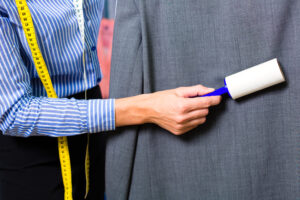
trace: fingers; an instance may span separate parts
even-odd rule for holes
[[[196,119],[205,118],[209,113],[209,109],[205,108],[207,109],[195,110],[188,113],[183,116],[182,115],[182,120],[179,120],[178,123],[186,123],[192,121]]]
[[[194,120],[193,120],[183,125],[179,125],[172,131],[171,132],[175,135],[181,135],[199,126],[200,125],[205,123],[206,122],[206,118],[199,118]]]
[[[178,116],[176,120],[176,124],[174,127],[173,134],[177,135],[181,135],[198,126],[201,124],[205,123],[207,115],[208,115],[209,111],[208,109],[203,109],[201,110],[196,110],[181,116]]]
[[[194,100],[195,102],[193,103],[197,104],[198,102],[198,106],[202,105],[206,108],[211,107],[209,106],[214,106],[220,104],[222,98],[220,97],[222,96],[212,96],[208,97],[202,97],[194,98]]]
[[[177,94],[182,97],[187,98],[201,96],[214,91],[214,89],[212,88],[208,88],[201,85],[197,85],[193,86],[187,87],[182,87],[175,89],[177,90]]]
[[[177,123],[174,130],[171,132],[176,135],[181,135],[206,122],[206,118],[209,113],[209,107],[219,104],[221,100],[221,96],[213,96],[211,97],[202,97],[189,99],[185,102],[185,106],[181,107],[184,108],[184,112],[181,112],[176,118],[175,122]]]
[[[183,87],[171,90],[163,91],[151,94],[152,100],[147,103],[151,102],[147,108],[149,107],[148,112],[145,113],[150,113],[148,118],[146,122],[154,123],[176,135],[180,135],[204,123],[209,112],[209,107],[214,106],[220,103],[222,97],[218,96],[205,97],[189,98],[191,97],[200,96],[208,93],[214,91],[214,89],[208,88],[201,85],[189,87]]]
[[[221,100],[221,96],[201,97],[199,96],[201,96],[214,91],[214,89],[205,87],[201,85],[197,85],[195,86],[187,87],[183,87],[175,89],[176,92],[178,96],[186,98],[187,102],[185,103],[188,105],[184,105],[186,111],[196,110],[198,109],[207,108],[211,106],[214,106],[219,104]],[[196,98],[191,98],[191,97],[195,97]]]
[[[206,122],[206,118],[204,117],[202,118],[195,119],[191,121],[187,124],[187,126],[192,127],[196,127],[200,125],[205,123]]]
[[[190,98],[186,98],[186,111],[189,112],[195,110],[199,110],[220,104],[222,97],[220,96],[212,96],[210,97],[204,97]]]

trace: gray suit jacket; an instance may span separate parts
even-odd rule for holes
[[[300,199],[300,44],[300,0],[295,0],[120,0],[118,3],[113,50],[110,93],[112,98],[124,97],[178,87],[199,84],[217,88],[223,86],[223,77],[276,57],[280,60],[288,83],[279,85],[236,101],[224,98],[222,104],[212,109],[206,124],[180,137],[171,134],[155,125],[120,128],[108,138],[106,160],[106,191],[109,200],[135,199],[172,200],[220,200],[293,200]]]

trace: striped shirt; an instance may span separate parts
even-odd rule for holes
[[[96,47],[98,32],[104,4],[103,0],[27,0],[36,31],[38,43],[50,74],[53,86],[59,98],[57,99],[48,98],[35,68],[30,50],[22,26],[14,0],[0,0],[0,117],[0,130],[6,135],[25,137],[32,136],[68,136],[86,133],[93,133],[115,129],[114,99],[102,100],[86,100],[66,99],[65,97],[91,88],[99,84],[102,75],[99,66]]]

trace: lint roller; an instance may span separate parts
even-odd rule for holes
[[[282,71],[276,58],[271,60],[239,72],[226,77],[224,81],[225,86],[216,90],[213,92],[202,96],[202,97],[209,96],[217,96],[222,95],[228,93],[232,99],[236,99],[264,89],[280,83],[285,82],[285,78]]]

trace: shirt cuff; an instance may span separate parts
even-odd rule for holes
[[[115,130],[115,99],[107,99],[103,100],[97,99],[99,100],[88,100],[87,112],[88,116],[87,122],[88,132],[91,133],[96,133],[100,132],[107,131]]]

